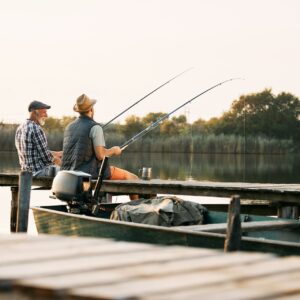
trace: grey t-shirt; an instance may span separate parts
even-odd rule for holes
[[[96,125],[91,128],[89,136],[93,141],[93,143],[94,147],[101,146],[105,147],[105,141],[103,131],[101,126],[100,125]]]

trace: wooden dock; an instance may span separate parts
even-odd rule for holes
[[[147,244],[119,242],[108,239],[78,238],[55,236],[33,236],[22,234],[0,235],[0,299],[138,299],[154,299],[158,300],[181,299],[239,299],[300,299],[300,257],[277,257],[269,254],[237,252],[226,253],[216,250],[174,246],[159,246]]]
[[[104,180],[101,189],[104,192],[114,194],[167,194],[193,196],[220,197],[230,198],[234,195],[238,195],[241,200],[241,212],[245,214],[277,215],[279,217],[284,218],[299,219],[300,193],[300,184],[269,184],[230,182],[187,181],[182,181],[151,179],[153,180]],[[10,186],[12,195],[11,214],[11,232],[27,232],[28,213],[30,198],[30,185],[36,188],[43,189],[51,189],[53,178],[33,178],[16,174],[2,174],[0,176],[0,186]],[[206,203],[206,207],[211,210],[223,211],[227,211],[229,205],[217,205]],[[20,181],[23,181],[23,190],[19,193]]]
[[[104,180],[101,189],[103,192],[125,194],[131,193],[136,194],[156,194],[154,193],[167,194],[187,195],[196,196],[223,197],[230,197],[235,194],[240,195],[241,199],[266,200],[275,203],[283,202],[287,204],[300,205],[300,184],[279,184],[257,183],[231,182],[188,181],[165,180],[155,179],[150,180]],[[19,174],[2,174],[0,176],[0,186],[18,186],[19,182]],[[53,178],[48,178],[33,178],[32,183],[33,186],[47,189],[51,188]]]

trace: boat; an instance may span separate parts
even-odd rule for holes
[[[223,249],[226,236],[228,213],[211,210],[206,211],[202,224],[198,225],[166,226],[151,225],[110,219],[111,214],[119,204],[115,203],[105,203],[99,202],[99,190],[96,186],[94,195],[92,192],[90,175],[82,172],[72,171],[62,171],[53,179],[52,192],[58,198],[66,203],[62,205],[32,207],[34,217],[38,233],[49,234],[111,238],[116,240],[167,245],[176,245],[219,249]],[[274,253],[280,255],[300,255],[300,221],[267,216],[263,216],[248,214],[240,214],[242,234],[240,250],[245,251],[253,251]]]
[[[116,240],[167,245],[176,245],[219,249],[223,249],[226,236],[227,217],[227,213],[212,211],[208,211],[207,217],[204,225],[196,225],[168,227],[112,220],[109,219],[109,211],[117,204],[103,204],[103,213],[100,213],[98,217],[69,213],[66,205],[32,207],[34,217],[38,233],[45,234],[52,234],[74,236],[85,236],[92,237],[111,238]],[[253,251],[274,253],[280,255],[300,255],[300,233],[299,235],[300,222],[294,220],[252,215],[241,215],[242,233],[240,250],[245,251]]]

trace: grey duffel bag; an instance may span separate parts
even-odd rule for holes
[[[164,196],[148,199],[144,199],[132,201],[118,205],[112,213],[110,219],[146,224],[165,226],[175,226],[190,225],[203,224],[207,210],[205,207],[197,203],[183,200],[175,196]]]

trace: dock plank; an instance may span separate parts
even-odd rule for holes
[[[84,240],[79,243],[75,243],[72,241],[66,241],[64,242],[60,241],[56,242],[39,244],[32,250],[32,245],[28,244],[24,245],[27,247],[21,247],[23,246],[11,248],[9,253],[0,250],[0,266],[15,264],[26,263],[39,260],[46,261],[48,260],[68,258],[80,256],[96,255],[109,253],[111,254],[123,252],[134,252],[143,251],[148,249],[147,245],[135,243],[130,244],[123,242],[112,243],[112,240],[103,241],[100,246],[95,240]]]
[[[197,181],[183,181],[167,180],[153,179],[149,181],[139,180],[128,180],[124,181],[116,180],[107,180],[103,181],[102,192],[117,193],[166,194],[217,197],[230,197],[236,194],[240,195],[241,199],[267,200],[271,202],[282,202],[299,204],[300,186],[299,184],[271,184],[255,183],[233,182],[219,182]]]
[[[281,295],[276,298],[276,300],[299,300],[299,293],[289,293],[289,292],[286,294],[281,296]]]
[[[218,284],[218,287],[214,289],[210,285],[198,287],[193,289],[186,289],[179,291],[173,292],[166,294],[154,295],[139,298],[145,300],[166,300],[173,299],[171,300],[188,299],[199,299],[230,300],[271,299],[290,299],[289,296],[296,297],[293,299],[299,299],[300,295],[299,286],[299,273],[293,273],[289,274],[283,273],[285,274],[274,274],[270,276],[262,278],[261,277],[252,279],[230,281]]]
[[[162,263],[173,259],[177,259],[188,255],[191,257],[196,257],[200,255],[197,249],[191,248],[184,250],[180,247],[173,247],[171,254],[167,248],[153,247],[149,247],[143,251],[129,252],[124,251],[115,253],[110,253],[104,256],[102,253],[98,253],[90,254],[87,256],[78,255],[77,257],[70,257],[58,258],[54,260],[35,261],[24,262],[21,264],[14,264],[6,266],[0,266],[0,286],[2,281],[7,282],[20,278],[25,278],[49,275],[57,275],[65,273],[78,272],[83,272],[89,270],[114,268],[122,266],[126,266],[135,265],[141,263],[151,263],[158,262]],[[207,251],[214,251],[212,250],[204,250]]]
[[[296,256],[278,257],[272,254],[239,252],[225,253],[217,250],[200,248],[192,248],[177,246],[165,246],[114,241],[105,239],[43,236],[28,236],[28,242],[31,242],[31,248],[24,242],[17,243],[18,234],[11,238],[0,237],[0,263],[0,293],[1,299],[46,299],[74,300],[101,299],[142,299],[146,300],[189,299],[228,299],[232,300],[255,299],[272,299],[276,297],[293,300],[296,294],[300,299],[300,257]],[[27,252],[42,253],[35,261]],[[8,243],[6,248],[2,241],[15,239],[16,243]],[[22,261],[19,255],[17,249],[26,256]],[[10,263],[4,264],[5,257],[10,257]],[[19,236],[22,241],[26,240],[23,234]],[[12,260],[15,255],[16,261]],[[47,252],[47,243],[49,247]]]
[[[215,272],[211,271],[201,272],[192,272],[181,274],[181,273],[170,275],[166,277],[159,277],[133,280],[125,283],[113,284],[106,286],[93,286],[85,288],[81,288],[70,291],[71,299],[90,299],[98,297],[104,299],[129,299],[133,297],[140,298],[153,295],[173,292],[194,288],[201,286],[214,285],[216,287],[229,281],[243,280],[256,278],[259,277],[272,276],[275,272],[286,273],[295,271],[300,272],[300,262],[298,258],[292,258],[290,259],[285,259],[284,263],[278,265],[278,261],[269,260],[250,265],[245,268],[244,266],[240,266],[226,269],[222,272]]]
[[[240,195],[241,199],[266,200],[270,202],[280,203],[284,202],[293,204],[300,205],[300,184],[280,184],[258,183],[230,182],[188,181],[152,179],[150,180],[104,180],[101,188],[103,192],[118,194],[161,194],[184,195],[198,196],[219,197],[230,197],[236,194]],[[10,174],[0,173],[0,186],[18,186],[19,182],[19,174]],[[53,178],[43,177],[45,178],[33,178],[32,185],[50,189],[52,184]],[[96,184],[94,180],[92,184]]]
[[[195,258],[185,257],[172,261],[161,263],[141,264],[128,267],[126,266],[111,270],[102,270],[82,273],[64,274],[54,277],[52,276],[26,280],[19,280],[15,286],[24,289],[30,290],[34,289],[36,294],[41,293],[44,295],[60,295],[68,293],[75,287],[94,286],[98,286],[106,284],[113,284],[117,282],[133,280],[143,278],[172,275],[175,272],[179,273],[180,272],[184,273],[199,269],[204,270],[220,269],[233,266],[234,265],[244,264],[245,265],[255,263],[256,261],[268,259],[267,255],[258,254],[254,254],[249,255],[244,253],[235,255],[229,255],[224,259],[224,254],[220,252],[203,253],[203,256]],[[270,255],[269,259],[274,258]]]

